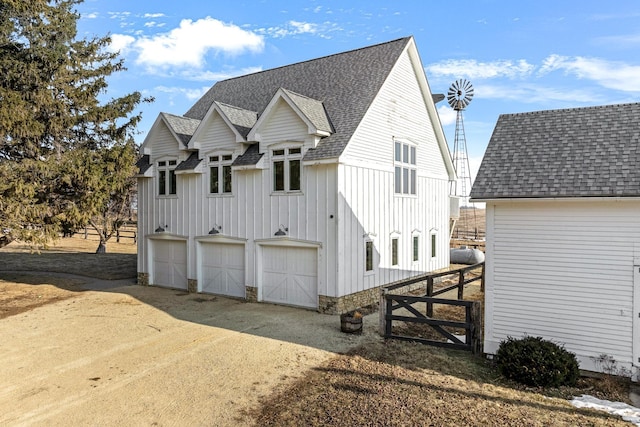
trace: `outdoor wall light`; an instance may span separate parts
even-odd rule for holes
[[[283,226],[281,223],[280,226],[278,230],[276,231],[274,235],[277,236],[283,236],[287,235],[288,228]]]
[[[155,230],[156,233],[165,232],[165,228],[163,228],[160,224]],[[166,224],[165,227],[167,227]]]
[[[223,227],[216,225],[218,224],[214,224],[214,225],[211,230],[210,230],[208,234],[211,235],[215,235],[219,234],[222,228]]]

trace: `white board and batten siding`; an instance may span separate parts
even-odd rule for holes
[[[447,267],[449,263],[449,219],[448,176],[419,85],[409,56],[406,51],[399,60],[340,159],[338,193],[340,223],[338,232],[341,237],[337,257],[341,262],[338,281],[341,285],[337,295],[343,295],[368,289],[421,273]],[[417,163],[417,195],[395,195],[394,190],[394,140],[408,143],[416,147]],[[365,271],[365,243],[371,239],[374,247],[374,269],[370,272]],[[391,265],[391,238],[399,238],[398,266]],[[413,262],[413,236],[419,237],[419,261]],[[436,234],[436,257],[431,256],[431,233]]]
[[[593,360],[603,354],[613,357],[622,366],[629,367],[638,360],[639,353],[633,361],[634,346],[640,339],[637,320],[640,307],[634,307],[634,298],[640,302],[639,289],[634,289],[634,266],[640,259],[640,201],[555,201],[487,202],[487,217],[486,312],[493,314],[485,320],[485,352],[495,353],[501,341],[508,337],[539,336],[564,344],[567,349],[576,353],[583,369],[597,370]]]

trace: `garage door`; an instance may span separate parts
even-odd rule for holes
[[[278,247],[264,246],[263,251],[263,284],[262,300],[270,302],[316,308],[318,296],[317,287],[317,249],[285,247]]]
[[[153,284],[159,286],[183,289],[187,289],[187,250],[185,242],[181,241],[172,241],[154,240],[152,244],[153,246]]]
[[[245,287],[244,272],[245,266],[244,245],[238,244],[208,243],[201,243],[202,257],[201,274],[202,292],[245,298]]]

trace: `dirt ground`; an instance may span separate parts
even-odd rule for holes
[[[376,315],[365,317],[365,332],[361,335],[344,334],[339,331],[339,318],[299,309],[265,304],[252,304],[230,299],[134,285],[131,279],[112,282],[62,275],[42,275],[30,272],[10,273],[0,271],[0,337],[0,358],[3,362],[0,366],[0,425],[252,425],[252,418],[246,414],[277,386],[282,387],[334,356],[365,342],[378,340]]]

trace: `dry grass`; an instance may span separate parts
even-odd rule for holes
[[[13,242],[0,249],[0,271],[39,271],[63,273],[68,273],[108,280],[122,279],[136,277],[137,271],[136,246],[131,239],[125,239],[126,243],[108,242],[107,246],[108,254],[94,254],[98,244],[97,238],[91,236],[86,240],[78,234],[73,237],[60,239],[50,246],[37,252],[28,246],[19,242]]]

